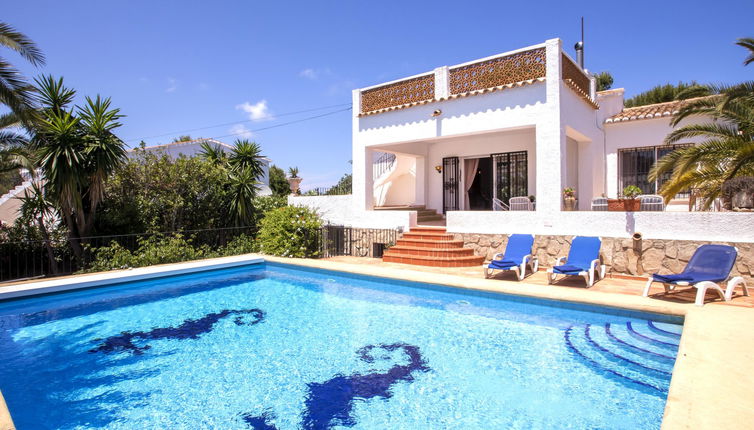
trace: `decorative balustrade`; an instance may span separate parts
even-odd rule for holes
[[[361,95],[361,112],[363,113],[410,104],[410,103],[432,101],[435,97],[435,82],[434,73],[422,76],[397,82],[375,88],[363,91]]]
[[[565,54],[561,54],[562,62],[562,77],[563,81],[576,91],[583,98],[588,101],[591,105],[596,106],[591,98],[591,83],[589,77],[569,58]]]
[[[466,64],[439,69],[434,73],[429,73],[371,88],[361,91],[361,99],[360,114],[365,115],[412,106],[437,100],[475,94],[480,91],[493,90],[527,84],[546,78],[547,72],[547,47],[540,45],[535,48],[489,58]],[[594,108],[598,107],[591,97],[591,81],[584,71],[565,54],[561,53],[562,80]]]
[[[450,69],[449,78],[450,94],[459,94],[477,90],[487,89],[544,77],[546,76],[546,52],[544,47],[521,52]]]

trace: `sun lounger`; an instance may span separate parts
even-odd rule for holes
[[[586,282],[587,287],[591,287],[595,281],[595,273],[600,279],[604,277],[605,266],[600,264],[599,254],[601,246],[601,239],[597,237],[588,237],[574,236],[567,258],[562,256],[558,259],[555,267],[548,269],[548,284],[554,283],[558,275],[583,276]]]
[[[748,296],[748,290],[743,278],[739,276],[730,278],[730,274],[737,257],[737,249],[733,246],[708,244],[699,246],[684,269],[681,273],[666,275],[654,274],[648,280],[642,295],[647,298],[652,283],[657,282],[662,283],[666,293],[673,290],[678,286],[689,286],[698,288],[695,303],[698,307],[703,305],[706,292],[709,288],[715,290],[723,300],[730,301],[736,286],[742,286],[744,295]],[[721,288],[720,284],[727,281],[727,286],[725,290]]]
[[[526,267],[530,266],[532,274],[538,270],[538,262],[537,257],[532,256],[531,252],[534,240],[534,236],[529,234],[510,234],[506,247],[505,252],[496,254],[488,265],[485,266],[485,276],[488,278],[492,276],[495,270],[499,270],[504,271],[511,270],[515,272],[518,280],[523,280],[526,273]]]

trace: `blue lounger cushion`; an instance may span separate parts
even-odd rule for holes
[[[517,262],[510,260],[493,260],[489,263],[488,267],[491,269],[495,269],[506,270],[518,265],[521,261]]]
[[[582,267],[567,264],[553,267],[553,271],[554,273],[570,275],[577,275],[584,271],[588,271],[588,267],[587,269],[580,268]]]

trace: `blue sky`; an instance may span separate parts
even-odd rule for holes
[[[609,70],[615,78],[615,87],[625,87],[629,96],[661,83],[694,80],[702,82],[733,82],[754,78],[754,66],[743,68],[744,51],[733,43],[738,37],[754,37],[754,1],[678,1],[584,2],[436,1],[430,2],[390,1],[309,1],[305,2],[217,1],[22,1],[5,5],[2,19],[24,32],[39,44],[48,58],[43,69],[28,68],[20,59],[3,52],[29,76],[45,72],[61,76],[82,95],[109,95],[126,116],[119,136],[134,146],[143,138],[149,144],[166,143],[185,130],[220,124],[224,125],[186,133],[196,137],[218,137],[231,144],[236,134],[343,109],[351,100],[350,90],[526,46],[559,36],[570,50],[579,37],[579,16],[586,18],[586,67],[593,71]],[[266,154],[280,167],[299,166],[305,188],[330,185],[351,168],[351,113],[344,111],[317,119],[251,133]],[[332,108],[290,115],[283,114],[327,106]]]

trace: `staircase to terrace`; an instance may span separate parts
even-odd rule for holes
[[[388,262],[437,267],[464,267],[481,265],[484,260],[484,256],[475,256],[472,248],[463,248],[463,240],[454,240],[454,236],[446,232],[445,228],[431,227],[415,227],[403,234],[402,238],[397,240],[397,243],[384,253],[383,261]]]

